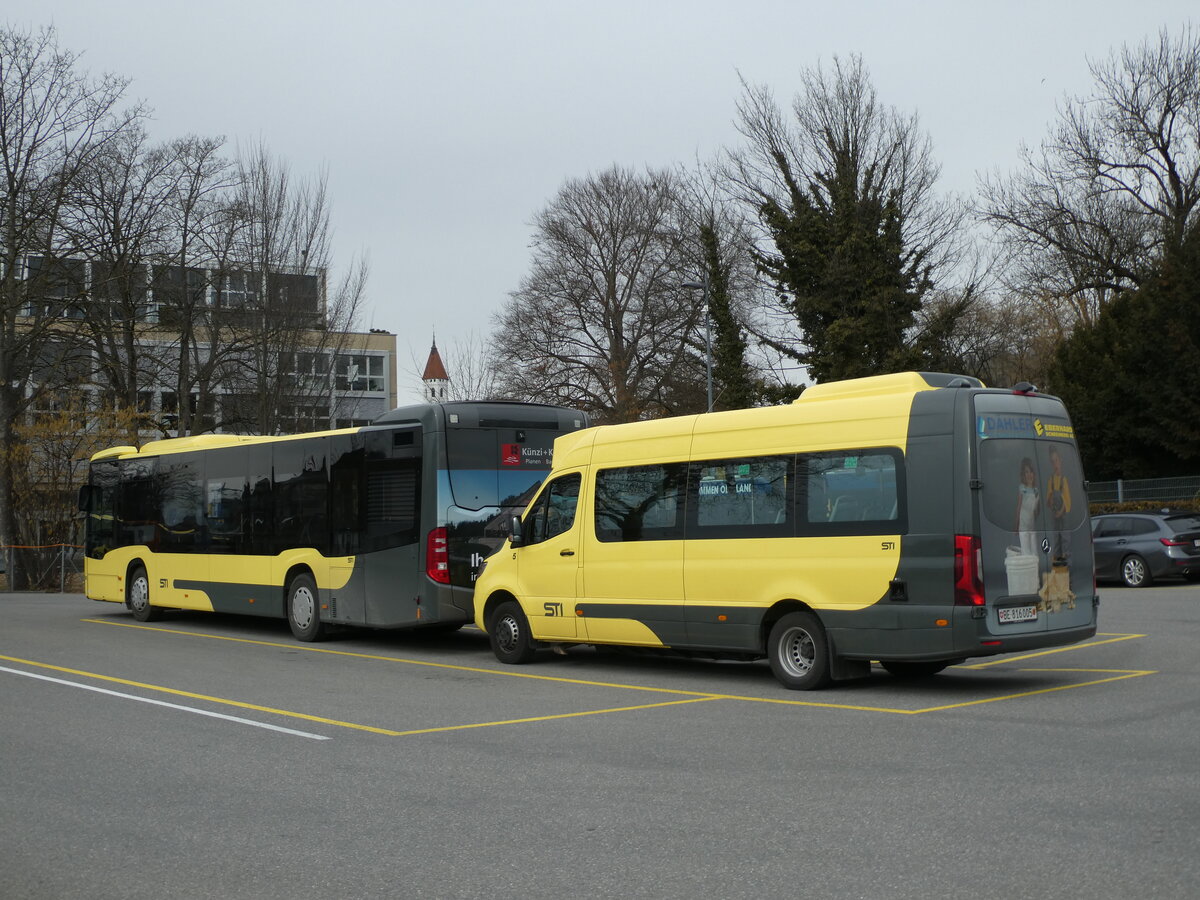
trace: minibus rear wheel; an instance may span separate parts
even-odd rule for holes
[[[767,654],[771,669],[778,681],[790,690],[813,690],[823,686],[830,680],[830,659],[828,641],[822,624],[814,614],[804,611],[796,611],[785,615],[772,626],[768,640]]]
[[[489,636],[492,649],[498,660],[507,664],[520,664],[528,662],[533,658],[535,650],[531,638],[529,624],[519,604],[514,601],[506,601],[497,606],[492,615],[489,627]]]

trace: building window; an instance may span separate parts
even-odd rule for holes
[[[82,318],[86,286],[87,265],[86,261],[38,256],[33,256],[26,259],[26,276],[29,299],[25,314],[33,317],[70,318]]]
[[[384,357],[376,355],[342,355],[337,358],[336,377],[336,388],[341,391],[366,392],[382,392],[386,390],[384,374]]]
[[[324,430],[329,427],[329,405],[317,404],[290,404],[283,406],[280,410],[279,424],[280,432],[286,434],[296,434]]]
[[[226,274],[221,281],[219,297],[219,305],[230,308],[253,308],[258,306],[258,277],[251,273],[234,271]]]

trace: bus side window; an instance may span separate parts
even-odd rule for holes
[[[867,450],[850,450],[825,453],[803,454],[798,459],[800,483],[805,493],[801,506],[805,513],[800,523],[801,531],[811,534],[891,534],[906,531],[906,515],[903,492],[902,453],[896,448],[879,448]]]
[[[792,536],[790,485],[794,480],[791,476],[792,460],[790,456],[750,457],[698,461],[691,463],[689,479],[687,534],[689,538],[742,538],[784,536]]]
[[[604,542],[678,539],[682,537],[682,500],[687,477],[687,465],[682,463],[599,470],[597,474],[595,504],[595,525],[597,538]]]

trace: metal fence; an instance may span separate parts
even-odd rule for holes
[[[0,547],[0,588],[13,591],[15,582],[20,581],[18,588],[22,590],[70,592],[82,590],[83,555],[81,546],[68,544],[52,544],[52,545]],[[17,568],[21,571],[20,578],[15,578]]]
[[[1088,486],[1089,502],[1159,502],[1173,506],[1184,506],[1200,508],[1200,476],[1189,476],[1147,479],[1121,479],[1114,481],[1090,482]]]

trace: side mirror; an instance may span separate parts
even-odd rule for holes
[[[91,485],[84,485],[79,488],[77,504],[77,510],[81,513],[85,513],[89,511],[91,494]]]
[[[520,517],[513,515],[511,519],[510,530],[510,545],[514,548],[524,546],[523,525]]]

